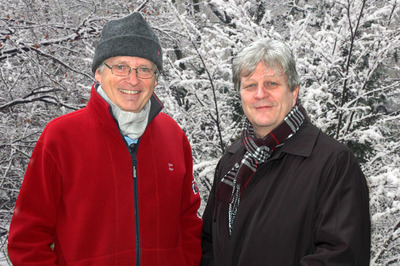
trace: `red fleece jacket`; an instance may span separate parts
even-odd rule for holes
[[[10,228],[8,247],[9,255],[14,266],[23,265],[135,265],[136,257],[135,210],[134,203],[133,164],[131,155],[116,123],[110,113],[108,104],[101,98],[93,87],[87,107],[55,119],[48,124],[39,139],[31,157],[17,201]],[[192,157],[190,145],[184,133],[172,118],[160,112],[151,120],[139,142],[137,154],[138,209],[139,215],[140,249],[141,265],[198,265],[201,257],[200,236],[203,221],[196,214],[200,204],[200,198],[192,174]]]

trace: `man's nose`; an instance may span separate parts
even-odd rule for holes
[[[140,81],[141,80],[137,77],[137,73],[135,69],[131,69],[131,72],[130,73],[125,79],[127,82],[133,85],[137,85]]]
[[[258,85],[255,93],[255,97],[258,99],[262,99],[266,97],[267,96],[267,92],[263,84],[259,84],[261,85]]]

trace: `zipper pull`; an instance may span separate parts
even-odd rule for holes
[[[137,177],[137,169],[136,165],[137,161],[136,158],[136,154],[137,144],[135,143],[131,143],[129,146],[129,148],[133,158],[133,178],[136,179]]]
[[[136,179],[137,177],[136,162],[136,160],[133,165],[133,178]]]

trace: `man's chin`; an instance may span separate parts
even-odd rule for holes
[[[122,105],[124,106],[119,106],[119,108],[123,111],[127,112],[138,113],[140,112],[142,108],[141,108],[136,105]]]

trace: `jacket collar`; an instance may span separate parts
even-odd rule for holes
[[[161,111],[164,107],[162,103],[158,98],[154,92],[150,99],[151,103],[151,108],[150,110],[148,123],[150,123],[154,117],[156,117]]]
[[[283,145],[281,149],[277,150],[277,153],[288,153],[299,156],[308,157],[311,155],[316,143],[318,136],[320,133],[320,129],[313,125],[309,120],[305,120],[303,124],[300,128],[298,132],[294,135]]]
[[[319,134],[321,130],[316,127],[307,119],[306,119],[299,129],[284,145],[273,152],[271,159],[279,157],[282,153],[286,153],[304,157],[309,157],[313,150]],[[241,149],[244,154],[244,150],[241,144],[240,140],[231,145],[227,150],[227,152],[232,153],[238,153]]]

